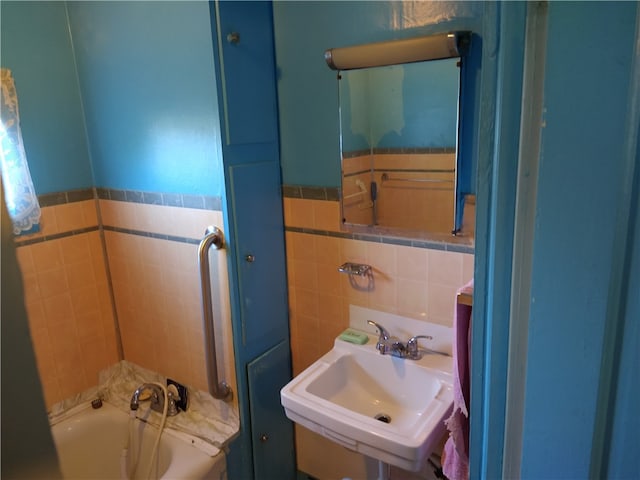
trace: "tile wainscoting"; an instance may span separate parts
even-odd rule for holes
[[[452,327],[456,290],[473,277],[473,248],[466,245],[348,233],[341,230],[339,195],[332,189],[287,186],[283,187],[291,335],[294,375],[299,373],[331,348],[335,337],[348,326],[348,306],[352,304]],[[373,266],[374,286],[369,292],[352,287],[347,275],[339,273],[337,267],[345,262],[365,263]]]
[[[42,212],[41,232],[15,239],[25,287],[25,297],[36,358],[48,407],[96,384],[98,372],[123,358],[206,391],[197,246],[208,225],[223,225],[219,199],[212,197],[102,189],[88,189],[40,196]],[[226,256],[212,254],[212,265],[219,264],[213,275],[214,297],[219,306],[218,347],[225,355],[231,355],[231,341]],[[225,362],[226,378],[235,379],[232,362]]]

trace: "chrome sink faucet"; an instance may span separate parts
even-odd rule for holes
[[[403,358],[403,353],[405,349],[405,345],[396,337],[392,337],[385,327],[374,321],[368,320],[368,324],[376,327],[379,332],[379,336],[376,348],[382,355],[390,354],[390,355]]]
[[[418,340],[422,338],[430,340],[434,340],[432,336],[426,335],[422,335],[412,336],[405,344],[396,337],[390,335],[386,328],[374,321],[368,320],[368,324],[376,327],[379,332],[379,336],[376,348],[382,355],[390,355],[399,358],[415,360],[422,358],[424,352],[443,355],[448,355],[447,353],[441,352],[426,348],[419,348]]]

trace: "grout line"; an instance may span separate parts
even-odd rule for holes
[[[104,226],[102,220],[102,214],[99,200],[96,189],[94,188],[94,198],[97,217],[99,228],[99,232],[106,275],[113,318],[118,356],[119,361],[124,359],[124,349],[122,339],[120,324],[118,316],[112,277],[104,230]]]

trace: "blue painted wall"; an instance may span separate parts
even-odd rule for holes
[[[278,89],[279,101],[281,158],[284,184],[340,187],[340,159],[338,101],[338,86],[335,72],[327,67],[322,54],[328,48],[344,46],[459,30],[482,31],[483,6],[481,2],[403,2],[376,1],[307,2],[274,2],[274,18],[277,60],[279,77]]]
[[[215,195],[221,195],[222,187],[219,123],[208,4],[204,2],[70,2],[68,6],[95,176],[96,186],[123,189]]]
[[[0,6],[1,66],[12,70],[18,94],[22,132],[27,156],[36,192],[40,194],[91,187],[93,182],[80,96],[64,2],[15,2],[1,1]]]
[[[23,2],[2,2],[2,66],[13,70],[18,90],[25,147],[37,194],[96,186],[123,189],[214,195],[221,195],[223,185],[218,113],[208,4],[203,2]]]
[[[631,61],[636,37],[635,26],[637,3],[575,3],[551,2],[549,6],[548,41],[544,95],[545,112],[540,159],[529,330],[522,464],[522,479],[555,478],[588,478],[593,445],[603,341],[606,331],[610,284],[622,281],[611,273],[614,260],[619,253],[615,251],[616,219],[624,176],[627,112],[629,100]]]

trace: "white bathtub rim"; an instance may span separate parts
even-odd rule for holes
[[[199,450],[211,457],[217,456],[221,451],[221,449],[198,437],[169,427],[164,427],[162,435],[167,434],[185,443],[190,446]],[[91,401],[76,406],[62,413],[50,417],[49,421],[51,427],[75,416],[91,408]],[[130,415],[130,411],[124,411],[116,405],[103,399],[103,403],[119,411],[128,416]],[[152,423],[140,418],[136,416],[137,420],[147,423],[152,428],[157,429],[158,427]]]

